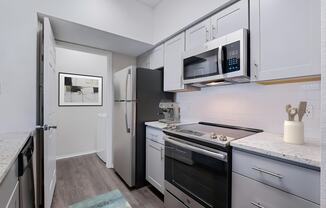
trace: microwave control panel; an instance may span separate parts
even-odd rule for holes
[[[231,43],[227,45],[223,46],[224,57],[223,66],[223,71],[224,73],[228,73],[238,71],[240,70],[240,41],[236,41],[238,42]]]

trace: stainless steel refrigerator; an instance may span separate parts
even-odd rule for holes
[[[173,94],[163,92],[163,71],[138,68],[134,66],[130,66],[119,71],[114,74],[114,88],[113,143],[113,161],[114,169],[119,176],[131,187],[142,187],[145,183],[145,127],[144,123],[147,121],[159,120],[159,103],[163,100],[173,100]]]

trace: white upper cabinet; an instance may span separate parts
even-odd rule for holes
[[[150,55],[149,53],[145,53],[145,54],[140,55],[142,56],[137,57],[137,67],[144,68],[150,68]]]
[[[238,30],[242,28],[244,28],[248,29],[249,27],[249,9],[248,0],[241,0],[221,11],[211,17],[211,29],[212,39],[214,39],[228,34]]]
[[[183,79],[183,64],[182,53],[184,52],[185,48],[185,33],[183,32],[169,40],[164,43],[164,50],[165,48],[164,57],[164,91],[173,91],[184,90]]]
[[[320,18],[320,0],[251,0],[250,5],[251,62],[252,81],[262,81],[282,79],[318,75],[320,74]]]
[[[164,45],[162,44],[153,49],[150,54],[150,68],[153,69],[158,69],[163,67],[164,65]]]
[[[203,45],[210,40],[211,40],[211,22],[210,18],[207,19],[186,30],[186,50],[189,50]]]
[[[248,0],[242,0],[233,4],[217,13],[211,17],[206,19],[203,21],[193,26],[186,30],[186,50],[191,50],[191,49],[199,47],[203,45],[207,42],[211,40],[228,34],[243,28],[249,29],[249,5]]]

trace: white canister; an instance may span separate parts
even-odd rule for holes
[[[304,142],[304,123],[300,121],[286,121],[288,120],[284,121],[284,136],[283,138],[284,142],[294,144],[303,144]]]

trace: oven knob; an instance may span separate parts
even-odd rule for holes
[[[225,135],[221,135],[219,138],[220,141],[227,141],[227,137]]]
[[[217,139],[217,134],[215,133],[211,133],[210,137],[212,138],[210,139]]]

